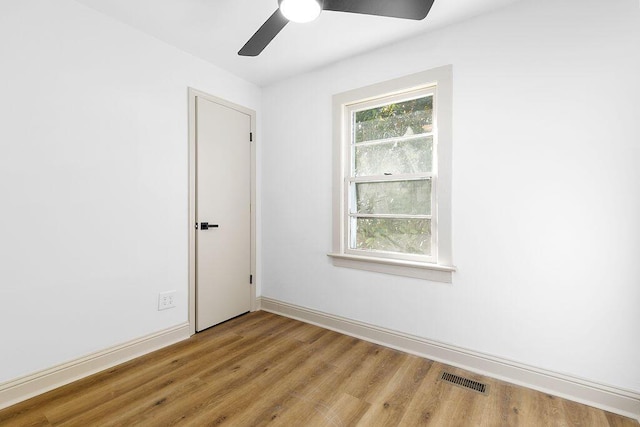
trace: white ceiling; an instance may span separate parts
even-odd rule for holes
[[[239,57],[237,52],[262,24],[277,9],[277,0],[75,0],[83,4],[143,31],[182,50],[190,53],[260,86],[264,86],[300,73],[306,72],[355,55],[499,8],[520,0],[436,0],[427,18],[422,21],[417,21],[324,11],[316,21],[306,24],[289,23],[284,29],[258,57]]]

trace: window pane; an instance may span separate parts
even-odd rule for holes
[[[395,141],[377,144],[355,146],[355,153],[354,172],[355,176],[362,176],[392,174],[415,173],[428,173],[432,172],[433,155],[433,138],[430,136],[403,141]]]
[[[357,218],[353,220],[352,232],[355,228],[355,239],[351,239],[352,245],[352,249],[395,252],[411,254],[431,255],[431,220],[427,219],[404,219],[370,218]]]
[[[356,190],[356,205],[357,213],[368,214],[394,214],[427,215],[431,215],[431,179],[423,180],[388,182],[362,183],[355,184]]]
[[[398,103],[389,104],[384,106],[363,111],[355,112],[355,125],[354,134],[356,143],[366,141],[376,140],[397,137],[409,134],[419,134],[432,131],[432,118],[433,98],[431,95],[425,97]]]

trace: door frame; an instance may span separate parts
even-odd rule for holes
[[[196,231],[195,227],[196,221],[196,159],[197,155],[196,126],[196,101],[198,97],[240,112],[250,116],[250,130],[252,137],[250,143],[250,202],[251,206],[250,213],[250,273],[253,278],[250,288],[250,306],[252,311],[257,310],[256,298],[256,191],[256,112],[252,110],[242,106],[211,95],[193,88],[188,87],[189,150],[189,179],[188,224],[189,239],[188,258],[188,310],[189,334],[193,336],[196,332]],[[247,135],[248,141],[251,136]]]

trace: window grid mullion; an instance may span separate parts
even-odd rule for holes
[[[387,175],[383,175],[355,176],[351,176],[347,178],[349,184],[356,183],[394,182],[410,181],[429,180],[433,180],[435,174],[429,173],[419,173],[417,174],[409,174]]]
[[[355,147],[356,146],[366,146],[384,144],[405,142],[420,139],[427,138],[431,136],[433,137],[436,134],[433,132],[423,132],[425,133],[415,134],[408,136],[395,137],[382,139],[362,141],[360,142],[355,142],[355,138],[352,134],[351,141],[351,145]]]
[[[432,219],[432,215],[412,214],[368,214],[351,212],[347,215],[352,218],[372,218],[393,219]]]

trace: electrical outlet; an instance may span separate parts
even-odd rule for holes
[[[166,291],[168,292],[163,292],[159,294],[158,301],[158,310],[165,310],[171,308],[175,308],[176,291]]]

